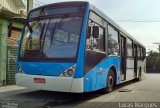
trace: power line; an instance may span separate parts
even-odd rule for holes
[[[38,0],[35,0],[35,1],[44,5],[46,4]]]
[[[47,4],[38,0],[34,0],[37,4],[37,2],[42,4],[44,4],[42,5]],[[26,1],[27,3],[27,0],[23,0]]]
[[[160,22],[160,19],[152,20],[153,19],[149,20],[138,20],[126,19],[115,19],[115,21],[120,22],[139,22],[137,23],[149,22],[153,23],[156,22]]]
[[[33,2],[34,5],[39,6],[43,6],[37,3]]]
[[[46,4],[38,0],[34,0],[33,5],[34,3],[34,5],[39,7],[40,6],[44,5]],[[23,1],[27,2],[27,0],[25,0]]]

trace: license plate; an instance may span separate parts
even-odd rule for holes
[[[45,79],[43,78],[34,78],[34,83],[43,83],[44,84],[45,83]]]

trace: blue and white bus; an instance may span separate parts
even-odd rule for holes
[[[17,61],[16,76],[16,83],[18,86],[22,86],[31,88],[39,90],[44,90],[66,92],[72,92],[79,93],[95,91],[100,89],[106,92],[111,92],[115,86],[122,83],[136,78],[141,79],[144,74],[146,69],[145,50],[145,46],[140,43],[125,31],[108,17],[94,6],[87,2],[78,1],[76,2],[64,2],[51,4],[36,8],[30,12],[26,20],[22,33],[19,44],[19,48]]]

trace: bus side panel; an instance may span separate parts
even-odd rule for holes
[[[141,74],[142,77],[144,77],[145,69],[145,62],[146,64],[145,60],[138,60],[137,73],[138,73],[137,76],[138,78],[139,74]],[[140,72],[141,72],[142,73],[140,73]]]
[[[88,33],[86,33],[88,21],[89,11],[89,4],[87,3],[86,7],[85,14],[82,27],[81,36],[79,48],[78,58],[77,61],[78,61],[76,67],[77,67],[75,71],[74,78],[82,78],[84,75],[84,65],[83,67],[84,63],[84,59],[85,51],[86,35]]]
[[[119,84],[120,82],[120,57],[110,57],[104,60],[88,72],[84,77],[84,92],[88,92],[95,91],[99,89],[101,89],[106,87],[106,83],[107,83],[106,81],[108,73],[109,70],[111,66],[114,66],[116,69],[117,78],[115,79],[117,79],[116,84]]]
[[[144,66],[142,72],[142,78],[146,77],[145,76],[146,70],[146,57],[144,60]]]
[[[128,81],[134,79],[134,59],[127,59],[126,68],[126,81]]]

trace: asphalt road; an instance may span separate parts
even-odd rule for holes
[[[87,107],[88,108],[106,108],[119,107],[127,108],[134,107],[138,104],[140,108],[148,108],[146,105],[151,105],[153,106],[149,108],[155,108],[158,107],[160,108],[160,104],[154,102],[160,102],[160,74],[146,74],[146,76],[143,80],[138,82],[134,80],[120,85],[116,87],[116,89],[111,93],[106,94],[102,94],[98,92],[86,93],[81,94],[69,93],[65,93],[46,91],[39,91],[31,90],[26,88],[14,86],[0,87],[0,98],[1,102],[0,104],[0,108],[7,108],[6,106],[10,106],[8,108],[60,108],[71,108],[69,107],[83,108]],[[135,103],[137,102],[144,102],[142,103]],[[152,102],[153,103],[148,103],[148,102]]]

